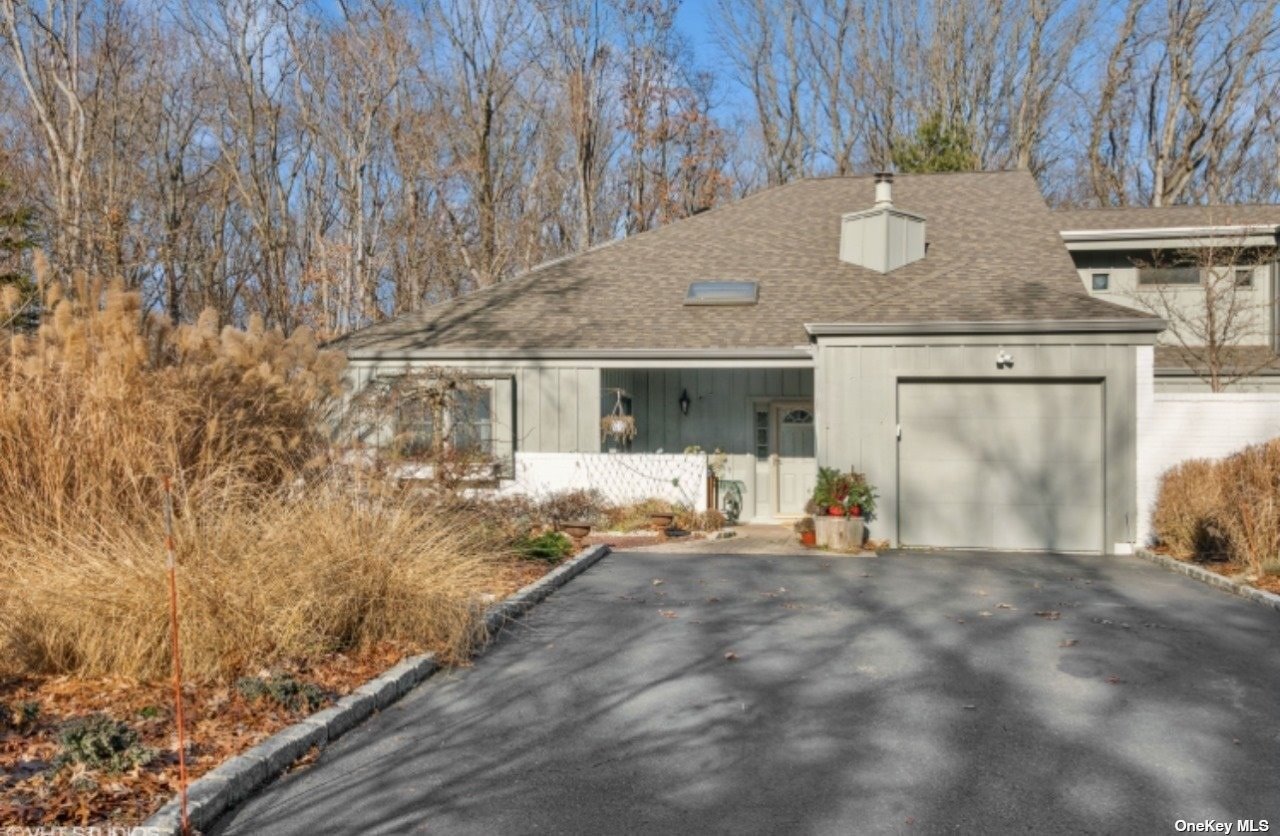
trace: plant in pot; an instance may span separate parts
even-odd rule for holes
[[[799,536],[801,544],[807,546],[816,546],[816,529],[814,521],[812,517],[806,516],[801,518],[794,524],[793,529]]]
[[[832,487],[831,502],[828,508],[828,514],[834,516],[846,516],[850,509],[850,499],[854,486],[853,482],[847,475],[839,474],[834,481]]]
[[[839,495],[839,483],[842,475],[833,468],[820,467],[811,500],[817,514],[843,515],[843,508]]]
[[[850,517],[864,517],[869,520],[874,516],[876,503],[878,496],[875,490],[867,481],[864,475],[857,471],[851,471],[848,477],[850,481],[850,489],[847,501]]]

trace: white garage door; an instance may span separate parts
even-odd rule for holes
[[[1100,552],[1103,545],[1104,486],[1103,475],[1103,399],[1101,382],[906,382],[899,384],[899,538],[904,546]]]

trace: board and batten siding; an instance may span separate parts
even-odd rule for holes
[[[819,339],[815,377],[817,455],[820,465],[864,471],[880,493],[878,519],[872,523],[871,536],[899,543],[898,462],[898,383],[913,380],[966,381],[1038,381],[1065,380],[1100,381],[1103,386],[1105,479],[1104,484],[1104,540],[1107,550],[1135,542],[1137,534],[1136,507],[1136,390],[1135,345],[1150,344],[1149,336],[1118,334],[1114,335],[1010,335],[888,337],[832,337]],[[998,369],[994,360],[1001,349],[1014,357],[1011,368]]]
[[[604,369],[603,374],[604,409],[613,404],[610,389],[621,388],[630,396],[638,433],[630,448],[634,452],[678,452],[695,445],[710,453],[718,449],[728,454],[726,478],[740,482],[743,495],[742,520],[772,519],[765,509],[771,488],[767,479],[767,466],[755,457],[755,407],[782,400],[813,401],[814,371],[808,368],[758,368],[750,369]],[[687,390],[691,403],[687,417],[680,412],[679,401],[682,392]]]
[[[621,388],[630,396],[638,434],[630,449],[635,452],[678,452],[695,445],[708,452],[719,449],[728,454],[754,455],[753,406],[760,401],[795,399],[803,402],[813,398],[813,370],[801,368],[769,369],[604,369],[603,388],[606,406],[612,403],[610,389]],[[688,416],[680,414],[679,400],[682,391],[687,391],[691,402]]]
[[[354,362],[347,369],[353,392],[357,391],[379,374],[395,375],[410,369],[444,365],[462,369],[476,377],[510,381],[510,387],[502,386],[495,389],[495,432],[500,439],[510,435],[516,452],[597,452],[600,448],[600,368],[577,365],[524,364],[503,365],[491,362],[452,361],[447,363],[383,362]]]

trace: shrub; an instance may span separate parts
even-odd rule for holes
[[[1263,444],[1252,446],[1219,461],[1194,460],[1181,463],[1162,475],[1152,522],[1157,539],[1176,556],[1185,559],[1227,559],[1258,575],[1280,572],[1280,438]]]
[[[580,489],[554,493],[542,500],[537,507],[537,512],[542,521],[549,524],[564,522],[584,522],[597,526],[605,517],[610,505],[598,490],[593,489],[587,490]]]
[[[1234,559],[1246,565],[1256,575],[1280,570],[1280,439],[1266,443],[1249,447],[1217,463],[1217,470],[1220,475],[1222,502],[1219,518]]]
[[[724,527],[727,521],[725,514],[716,509],[709,509],[704,512],[697,512],[684,508],[679,508],[676,513],[675,524],[676,528],[687,531],[711,532],[717,531]]]
[[[221,328],[209,311],[195,325],[172,327],[160,318],[144,316],[137,295],[79,279],[68,297],[52,281],[48,316],[35,335],[0,335],[0,668],[3,672],[151,678],[168,672],[167,587],[162,549],[161,486],[164,475],[174,482],[184,669],[194,680],[229,679],[285,660],[306,661],[327,653],[387,643],[439,650],[446,659],[464,658],[483,633],[483,596],[501,582],[513,535],[508,520],[452,497],[428,499],[394,485],[361,478],[354,483],[326,467],[331,451],[322,427],[340,387],[341,356],[319,350],[306,328],[287,337],[252,318],[247,329]]]
[[[247,700],[252,701],[268,700],[291,711],[314,711],[329,702],[329,697],[323,690],[313,683],[301,682],[290,676],[283,674],[274,674],[267,677],[253,676],[239,678],[235,684],[236,690]]]
[[[652,529],[652,523],[649,517],[653,514],[675,514],[682,510],[666,500],[654,499],[647,499],[639,502],[608,508],[605,523],[610,530],[626,532]]]
[[[556,563],[573,553],[574,546],[569,537],[560,532],[549,531],[536,535],[530,535],[519,539],[516,544],[516,548],[520,554],[529,559]]]
[[[1219,526],[1223,509],[1223,484],[1218,463],[1199,459],[1185,461],[1166,472],[1161,478],[1151,524],[1160,542],[1176,556],[1186,559],[1226,558],[1228,549]]]
[[[117,773],[148,764],[156,754],[150,749],[142,746],[136,732],[127,725],[102,714],[91,714],[68,722],[61,729],[58,739],[58,753],[54,763],[58,768],[71,764],[81,764],[92,769],[102,769],[111,773]]]

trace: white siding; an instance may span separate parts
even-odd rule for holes
[[[1151,536],[1150,522],[1161,475],[1176,464],[1189,459],[1225,457],[1247,446],[1280,437],[1280,393],[1225,392],[1221,393],[1171,393],[1154,391],[1152,374],[1152,350],[1138,349],[1138,481],[1139,543],[1147,543]]]

